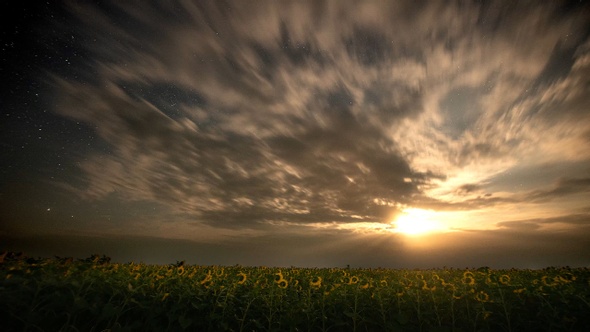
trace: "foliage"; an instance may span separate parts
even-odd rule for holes
[[[326,269],[186,265],[183,261],[168,265],[125,264],[111,263],[109,257],[94,255],[87,259],[76,261],[67,258],[45,259],[5,259],[0,265],[0,323],[3,331],[321,331],[581,331],[590,326],[590,270],[586,268],[550,268],[542,270],[496,270],[485,268],[474,270],[443,269],[423,270],[361,269],[336,268]]]

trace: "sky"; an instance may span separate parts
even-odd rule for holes
[[[541,268],[551,266],[590,266],[590,4],[586,1],[53,1],[1,6],[16,23],[4,23],[1,36],[0,163],[0,249],[44,257],[69,256],[84,258],[94,253],[110,256],[113,260],[165,264],[183,260],[191,264],[341,267],[435,268],[444,267]]]

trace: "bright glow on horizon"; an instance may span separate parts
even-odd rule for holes
[[[416,236],[436,232],[444,231],[447,229],[440,222],[435,219],[436,215],[436,211],[414,208],[408,208],[403,210],[402,214],[395,218],[393,232],[411,236]]]

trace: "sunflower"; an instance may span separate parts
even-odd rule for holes
[[[423,286],[422,285],[422,290],[430,290],[432,291],[436,289],[436,286],[433,286],[432,288],[428,286],[427,282],[424,280],[422,280]]]
[[[282,279],[278,281],[277,284],[279,288],[283,288],[284,289],[288,287],[288,281],[284,279]]]
[[[359,278],[356,276],[353,276],[349,277],[348,285],[353,284],[357,284],[359,282]]]
[[[279,278],[275,278],[275,282],[277,282],[277,283],[281,281],[282,280],[284,280],[284,275],[283,277],[282,271],[280,271],[277,273],[274,274]]]
[[[559,275],[557,278],[561,281],[559,282],[564,283],[566,284],[576,280],[576,276],[569,272],[567,272],[562,275]]]
[[[498,281],[502,284],[504,285],[508,285],[509,284],[511,279],[509,278],[511,277],[505,274],[501,276],[500,276]]]
[[[179,275],[183,275],[185,272],[184,266],[182,265],[180,265],[177,269],[177,274]]]
[[[209,270],[205,278],[201,281],[200,282],[201,285],[203,285],[208,282],[212,281],[212,275],[210,271]]]
[[[247,279],[247,275],[243,272],[239,272],[237,275],[241,277],[240,281],[238,281],[238,285],[239,283],[240,285],[245,283]]]
[[[221,277],[224,276],[225,272],[225,269],[223,267],[215,269],[215,274],[217,277]]]
[[[546,275],[542,277],[541,280],[544,286],[546,286],[551,287],[556,285],[556,281],[555,283],[553,279],[551,282],[546,281],[550,278]]]
[[[516,289],[512,292],[518,294],[525,292],[523,291],[527,291],[526,290],[525,288],[519,288],[521,289]]]
[[[477,293],[475,297],[478,302],[489,302],[489,296],[486,292],[482,291],[481,291]]]
[[[322,283],[322,279],[319,275],[311,280],[310,285],[313,287],[321,287]]]
[[[454,284],[453,283],[449,283],[443,282],[442,285],[445,290],[448,290],[453,292],[453,294],[456,290],[456,288]]]
[[[462,283],[465,284],[470,285],[474,285],[475,283],[475,279],[473,273],[469,271],[467,271],[463,274]]]

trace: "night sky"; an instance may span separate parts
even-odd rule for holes
[[[0,248],[41,257],[105,254],[120,262],[172,263],[322,267],[371,267],[416,268],[448,267],[539,268],[550,266],[590,266],[590,4],[584,1],[81,1],[33,2],[27,4],[2,2],[2,13],[16,23],[3,22],[0,64]]]

